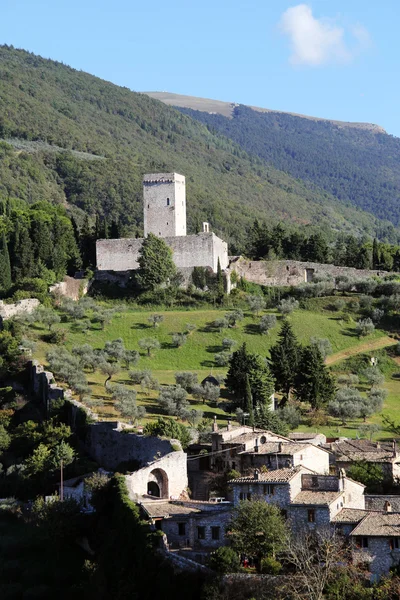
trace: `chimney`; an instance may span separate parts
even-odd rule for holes
[[[212,427],[212,431],[214,432],[218,432],[217,416],[215,414],[214,419]]]
[[[279,442],[278,447],[278,452],[281,453],[282,451],[282,442]]]
[[[381,448],[380,442],[378,442],[380,441],[376,442],[376,448],[379,449]]]
[[[258,438],[256,438],[255,441],[254,452],[258,452],[259,448],[258,443]]]
[[[202,225],[203,229],[203,233],[209,233],[210,229],[209,224],[208,222],[203,222]]]
[[[258,469],[255,469],[254,472],[254,480],[259,480],[259,475],[260,473]]]
[[[229,418],[227,421],[227,431],[231,431],[231,421]]]
[[[346,473],[344,469],[342,467],[339,472],[339,479],[338,483],[339,491],[344,491],[345,489],[345,479]]]
[[[392,511],[392,507],[390,502],[389,501],[385,501],[384,505],[384,509],[387,513],[391,513]]]

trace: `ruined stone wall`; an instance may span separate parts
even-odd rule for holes
[[[87,294],[91,283],[86,279],[79,279],[72,277],[66,276],[63,281],[50,286],[49,291],[55,295],[62,296],[69,298],[75,301],[79,300],[79,298]]]
[[[4,321],[15,316],[26,313],[29,314],[33,312],[40,304],[39,300],[32,298],[24,299],[12,304],[7,304],[3,302],[5,301],[0,301],[0,316]]]
[[[40,365],[38,361],[34,360],[29,362],[28,366],[30,375],[30,383],[31,391],[35,397],[39,400],[47,413],[49,409],[50,403],[52,400],[56,400],[64,398],[64,389],[55,384],[53,373],[46,371],[42,365]]]
[[[229,271],[237,273],[240,277],[244,277],[247,281],[267,286],[297,286],[312,281],[314,277],[325,277],[329,276],[335,278],[341,275],[357,279],[366,279],[376,276],[384,276],[389,272],[373,270],[363,270],[333,265],[291,260],[261,261],[253,261],[247,260],[242,257],[236,257],[230,261]]]
[[[195,235],[163,238],[167,245],[172,249],[174,261],[178,269],[182,268],[186,269],[197,266],[210,267],[216,272],[219,258],[222,270],[228,267],[228,253],[227,244],[213,233],[200,233]],[[143,238],[137,239],[124,238],[118,239],[97,240],[96,246],[97,271],[114,271],[118,272],[138,269],[139,252],[143,242]]]
[[[137,461],[138,467],[142,467],[154,462],[156,459],[172,452],[173,449],[170,441],[161,439],[156,437],[139,435],[130,432],[122,427],[121,423],[117,422],[100,422],[89,425],[85,442],[85,447],[92,458],[102,466],[109,469],[115,469],[120,463],[128,461]]]

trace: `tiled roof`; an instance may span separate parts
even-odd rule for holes
[[[265,483],[285,483],[289,481],[297,474],[305,468],[300,465],[293,468],[280,469],[267,472],[263,473],[259,472],[258,479],[254,479],[254,475],[235,479],[229,481],[229,483],[258,483],[256,482]],[[307,468],[306,471],[310,472]]]
[[[344,441],[332,443],[330,448],[335,455],[338,462],[351,462],[364,460],[370,462],[392,462],[394,458],[393,455],[393,443],[381,443],[377,445],[377,443],[366,440],[344,440]]]
[[[307,490],[305,491],[301,491],[292,501],[291,505],[324,505],[328,506],[332,503],[343,494],[343,492],[333,491],[319,491]]]
[[[150,517],[164,517],[168,515],[172,515],[177,516],[181,515],[183,516],[195,513],[202,513],[201,509],[187,506],[176,503],[172,503],[167,501],[150,501],[152,502],[142,503],[142,507],[148,515]]]
[[[369,510],[363,509],[347,508],[343,508],[334,518],[333,516],[332,522],[337,523],[350,523],[348,524],[358,523],[366,516],[371,512]]]
[[[400,537],[400,513],[369,513],[357,526],[350,534],[352,536],[363,536],[386,537]]]
[[[316,433],[308,432],[292,432],[287,436],[291,439],[295,441],[301,440],[305,440],[314,439],[321,435],[322,434]]]
[[[241,455],[248,454],[274,454],[289,455],[291,456],[298,452],[300,452],[306,448],[311,446],[311,444],[300,443],[290,442],[282,443],[284,442],[267,442],[263,444],[259,444],[257,453],[253,450],[244,451],[240,453]]]

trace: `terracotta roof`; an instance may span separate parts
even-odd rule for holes
[[[400,513],[369,513],[357,526],[349,535],[353,536],[396,537],[400,537]]]
[[[349,523],[351,524],[358,523],[366,516],[371,513],[369,510],[363,509],[347,508],[343,508],[331,521],[335,523]]]
[[[366,440],[345,440],[340,442],[335,442],[331,444],[331,450],[336,456],[336,460],[339,462],[351,462],[364,460],[370,462],[391,462],[394,460],[392,443],[381,443],[377,445],[377,443]]]
[[[183,516],[195,513],[200,513],[202,512],[200,508],[195,508],[176,503],[172,503],[167,501],[151,501],[153,502],[142,503],[141,505],[149,517],[153,517],[157,518],[164,517],[168,515],[172,515],[177,516],[181,515]]]
[[[292,478],[304,469],[309,472],[312,472],[300,465],[293,468],[289,468],[274,470],[267,472],[263,473],[259,472],[258,479],[254,479],[254,475],[235,479],[229,481],[229,483],[273,483],[285,483],[289,482]]]
[[[343,493],[343,491],[329,491],[308,490],[304,491],[301,491],[292,501],[291,505],[324,505],[328,506],[341,496]]]
[[[322,434],[315,432],[314,433],[310,432],[290,432],[288,435],[289,438],[295,441],[301,440],[305,440],[314,439],[324,434]]]
[[[247,454],[271,454],[292,455],[298,452],[302,452],[305,448],[313,446],[310,444],[290,442],[266,442],[266,443],[258,445],[258,451],[251,450],[243,451],[239,453],[240,455]]]

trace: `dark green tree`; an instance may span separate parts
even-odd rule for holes
[[[375,237],[373,241],[372,256],[372,265],[373,269],[379,269],[380,265],[380,254],[378,241]]]
[[[272,375],[274,377],[277,390],[283,392],[283,405],[290,399],[290,393],[295,384],[297,374],[300,355],[300,346],[289,322],[285,320],[282,325],[278,338],[278,342],[270,348],[270,356],[269,363]]]
[[[250,382],[248,374],[246,374],[245,383],[245,409],[249,416],[247,422],[249,426],[254,426],[255,423],[254,418],[254,413],[253,400],[251,391]]]
[[[262,405],[268,401],[274,390],[274,387],[270,371],[264,360],[260,356],[248,352],[245,342],[238,350],[233,353],[229,363],[229,368],[226,380],[226,386],[235,398],[238,406],[245,410],[246,408],[246,382],[248,378],[253,402],[253,406]]]
[[[11,268],[10,259],[6,237],[4,232],[0,239],[0,288],[4,293],[10,288],[12,283],[11,276]]]
[[[176,268],[172,256],[172,251],[167,245],[164,240],[150,233],[144,241],[140,250],[138,259],[139,267],[137,274],[137,280],[142,289],[147,289],[154,290],[159,286],[166,283],[176,272]]]
[[[302,349],[295,384],[297,398],[303,402],[307,402],[315,409],[321,408],[324,405],[333,400],[335,393],[335,385],[334,380],[327,368],[319,348],[315,344]]]

